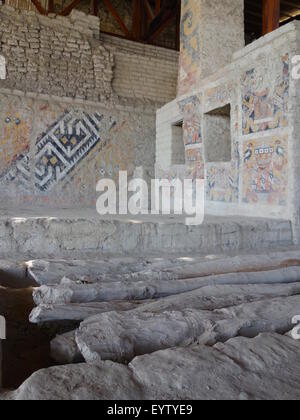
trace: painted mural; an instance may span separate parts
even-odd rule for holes
[[[198,147],[196,148],[192,148],[186,149],[186,177],[192,179],[204,179],[205,171],[205,167],[203,158],[203,154],[202,147]]]
[[[29,153],[25,154],[21,153],[16,160],[12,166],[12,168],[8,170],[5,174],[1,174],[2,182],[7,183],[14,183],[17,188],[21,187],[20,188],[28,194],[31,190],[31,177],[30,158]]]
[[[46,206],[51,208],[74,207],[94,207],[97,198],[96,185],[101,177],[118,180],[119,170],[127,170],[130,177],[134,172],[135,168],[143,165],[147,173],[153,174],[155,123],[155,114],[146,116],[139,111],[130,114],[126,111],[108,109],[96,106],[69,104],[58,101],[48,101],[32,99],[22,96],[0,94],[0,191],[2,198],[2,206],[8,207],[19,206]]]
[[[261,66],[252,69],[247,72],[242,82],[243,122],[243,134],[246,135],[271,129],[287,127],[288,123],[287,117],[289,88],[289,54],[280,58],[270,57],[269,56],[267,66]],[[267,74],[262,73],[266,67],[269,69]]]
[[[4,117],[2,117],[1,125],[0,148],[0,166],[1,170],[4,170],[17,160],[19,156],[23,153],[27,152],[29,147],[28,141],[30,129],[27,124],[25,120],[21,117],[19,113],[15,114],[8,111]]]
[[[205,91],[204,98],[204,103],[207,110],[216,109],[227,103],[230,103],[232,97],[235,90],[235,88],[234,84],[230,83],[224,83],[220,85],[209,89]]]
[[[251,204],[266,204],[283,206],[287,205],[288,170],[288,136],[281,137],[273,137],[263,138],[245,142],[243,160],[244,160],[243,181],[243,202]]]
[[[132,173],[131,165],[133,157],[128,143],[126,134],[122,134],[122,144],[120,144],[120,130],[125,130],[128,128],[124,122],[113,126],[110,130],[102,134],[102,141],[97,143],[93,149],[88,154],[85,159],[81,160],[61,184],[61,190],[65,201],[66,197],[70,203],[74,202],[74,197],[71,197],[72,192],[76,191],[76,201],[79,206],[85,206],[94,207],[96,202],[96,197],[95,186],[101,178],[109,178],[117,181],[118,168],[125,170],[127,169],[129,174]],[[128,153],[124,152],[128,146]],[[132,136],[129,137],[133,143]],[[55,189],[53,194],[56,196]]]
[[[90,152],[101,140],[101,126],[104,122],[104,116],[98,113],[91,114],[71,112],[66,111],[38,140],[36,145],[35,168],[36,188],[45,193],[66,177]],[[111,121],[110,125],[114,124]]]
[[[193,96],[179,103],[180,108],[184,117],[183,129],[184,131],[184,142],[185,146],[193,145],[198,144],[202,144],[201,123],[200,101],[197,96]]]
[[[18,174],[21,174],[15,186],[16,188],[20,187],[23,189],[28,186],[29,179],[27,175],[29,167],[29,162],[28,155],[30,147],[29,141],[31,132],[32,120],[32,114],[30,106],[26,107],[24,106],[20,112],[19,107],[19,101],[17,98],[7,106],[1,106],[0,125],[0,179],[6,181],[16,178]],[[6,99],[1,97],[1,105]]]
[[[48,127],[46,131],[39,136],[35,146],[33,156],[30,155],[28,142],[26,148],[22,153],[16,148],[16,158],[10,162],[9,169],[0,177],[6,182],[13,182],[29,189],[31,185],[31,173],[34,173],[34,185],[36,190],[41,193],[45,193],[50,191],[76,169],[82,160],[83,161],[97,145],[104,147],[106,144],[106,134],[116,125],[116,121],[112,117],[106,118],[101,114],[73,111],[65,111],[57,120]],[[25,139],[31,138],[26,131],[22,131]]]
[[[134,140],[132,136],[128,134],[130,131],[130,123],[128,120],[124,120],[117,125],[116,125],[110,130],[109,139],[105,148],[101,153],[97,153],[95,160],[96,164],[95,168],[100,177],[108,177],[118,182],[119,177],[119,171],[127,171],[130,178],[135,168],[134,162],[136,153]],[[120,146],[120,138],[122,138],[122,146]]]
[[[200,2],[197,0],[184,0],[182,3],[181,36],[181,50],[179,68],[179,83],[178,92],[179,96],[189,93],[196,85],[199,78],[200,66],[200,43],[199,26],[200,22],[199,18],[200,12]]]
[[[186,178],[197,179],[204,179],[204,163],[202,143],[201,121],[200,98],[196,95],[179,102],[179,106],[183,115],[183,137],[185,149],[186,168],[186,172],[185,174]]]
[[[207,179],[207,199],[214,202],[233,203],[237,203],[239,199],[240,161],[239,144],[237,141],[234,146],[234,152],[232,161],[229,163],[207,164],[207,169],[206,173]]]

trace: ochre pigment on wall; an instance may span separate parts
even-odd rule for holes
[[[279,205],[283,206],[287,204],[288,174],[288,136],[279,137],[277,136],[270,137],[252,140],[244,144],[243,167],[243,202],[253,204],[259,203],[262,204]]]
[[[235,204],[239,202],[240,194],[239,184],[240,178],[240,152],[239,150],[240,144],[238,140],[239,136],[239,120],[240,114],[238,105],[234,106],[237,88],[235,84],[231,81],[228,81],[212,88],[207,89],[204,94],[204,102],[205,110],[209,111],[221,108],[227,104],[231,104],[231,118],[233,121],[232,127],[233,131],[232,148],[232,156],[230,162],[209,163],[206,164],[206,187],[207,191],[206,196],[209,201],[214,202],[228,203]]]
[[[278,206],[285,206],[288,202],[288,135],[272,135],[272,130],[288,128],[289,81],[290,77],[289,64],[289,54],[279,57],[264,57],[265,65],[269,67],[269,72],[265,71],[263,66],[258,66],[246,72],[242,82],[243,118],[243,202],[251,204],[262,204]],[[265,132],[270,132],[270,137],[264,137],[260,135]]]
[[[246,72],[242,78],[242,107],[241,111],[242,117],[242,134],[239,125],[240,118],[239,107],[235,106],[232,115],[232,135],[240,141],[235,142],[231,163],[207,164],[207,197],[211,202],[239,203],[240,198],[239,185],[241,176],[243,192],[241,196],[242,203],[281,206],[287,205],[288,175],[288,136],[263,138],[260,133],[277,129],[285,129],[288,125],[289,73],[289,55],[275,57],[262,56],[259,64]],[[237,90],[230,82],[223,85],[205,91],[205,98],[204,102],[207,109],[214,108],[229,101],[232,105]],[[243,156],[238,152],[241,146]],[[268,67],[270,72],[264,71]]]
[[[21,108],[18,100],[12,99],[5,107],[1,103],[0,116],[0,121],[1,125],[0,130],[0,180],[9,180],[16,178],[19,171],[20,173],[25,166],[26,169],[19,182],[22,184],[22,180],[28,181],[26,177],[28,169],[28,155],[30,148],[30,140],[32,124],[32,114],[30,104]]]
[[[212,110],[222,106],[231,101],[232,92],[234,92],[235,88],[234,84],[232,82],[228,82],[206,90],[204,94],[204,105],[206,109]]]
[[[298,147],[299,139],[299,100],[298,83],[292,75],[292,58],[299,50],[299,23],[295,22],[285,26],[243,48],[239,43],[242,39],[243,1],[238,1],[240,8],[238,14],[231,23],[232,29],[222,32],[216,31],[224,17],[232,19],[229,10],[238,9],[231,1],[213,2],[202,0],[184,0],[182,4],[182,32],[178,95],[177,100],[165,106],[158,112],[157,137],[157,161],[165,173],[174,176],[179,172],[193,178],[204,177],[206,182],[207,211],[212,213],[266,217],[295,218],[299,221],[298,177],[299,171]],[[183,140],[185,148],[185,165],[173,168],[169,158],[164,166],[163,154],[171,155],[173,137],[167,126],[175,123],[183,118]],[[222,5],[222,11],[216,7],[217,3]],[[229,40],[236,37],[236,43]],[[219,35],[214,37],[214,29]]]
[[[201,125],[200,100],[199,96],[193,96],[180,102],[179,105],[184,118],[183,127],[183,139],[185,148],[186,170],[186,177],[194,179],[204,179],[204,163],[202,142]]]
[[[35,191],[48,192],[65,179],[78,165],[83,160],[89,155],[91,151],[97,144],[101,142],[104,148],[106,136],[116,123],[112,117],[106,120],[104,116],[98,113],[91,114],[76,110],[71,112],[66,111],[55,120],[46,131],[40,134],[34,147],[33,153],[29,149],[29,130],[25,121],[21,118],[17,117],[18,113],[14,113],[15,117],[11,117],[7,116],[5,122],[9,136],[11,136],[19,142],[21,137],[22,142],[15,147],[12,143],[12,149],[15,155],[6,167],[6,171],[5,178],[7,182],[13,182],[18,185],[22,185],[26,190],[30,190],[33,181]],[[7,141],[7,137],[1,138],[1,155],[3,156],[2,149],[4,152],[3,142]],[[31,167],[33,167],[34,173],[34,179],[32,179],[31,172]],[[22,150],[22,144],[26,145]]]
[[[149,171],[154,160],[154,146],[152,141],[154,134],[154,116],[143,115],[138,112],[130,114],[124,111],[111,111],[97,107],[78,107],[56,102],[41,101],[10,95],[0,95],[1,112],[0,161],[0,189],[2,196],[7,198],[1,204],[6,205],[10,200],[19,204],[38,204],[55,206],[93,205],[96,198],[96,184],[102,177],[118,179],[119,170],[127,170],[130,177],[133,173],[136,166],[142,166]]]
[[[35,184],[38,189],[44,192],[49,190],[73,171],[80,161],[86,158],[94,147],[100,142],[104,145],[105,134],[103,128],[107,126],[108,132],[116,122],[112,120],[107,123],[102,115],[98,113],[90,114],[78,111],[72,112],[65,111],[50,127],[47,131],[42,134],[38,140],[36,145],[35,166]]]
[[[180,105],[184,118],[183,128],[184,130],[184,142],[185,146],[193,145],[202,143],[201,127],[201,123],[200,102],[198,96],[194,96],[180,103]]]
[[[181,32],[181,49],[179,69],[179,83],[178,92],[179,96],[188,93],[196,86],[200,73],[200,33],[199,28],[200,22],[199,18],[200,14],[200,4],[199,0],[183,0],[182,5]]]
[[[271,76],[265,73],[264,67],[260,66],[252,69],[247,72],[242,82],[243,118],[243,134],[246,135],[271,129],[287,127],[288,123],[287,115],[288,107],[289,77],[289,56],[285,55],[281,59],[272,57],[272,63],[270,58],[269,60],[271,68],[275,68],[275,71],[270,71]]]
[[[204,169],[205,167],[203,159],[202,149],[198,148],[192,148],[186,150],[186,156],[187,174],[188,178],[195,179],[204,179]]]
[[[207,182],[207,199],[214,202],[233,203],[238,203],[239,199],[240,162],[239,149],[239,142],[234,143],[234,150],[231,162],[229,163],[207,164],[206,178]]]
[[[58,207],[94,205],[96,197],[96,184],[102,176],[118,180],[119,170],[127,170],[130,178],[136,168],[143,166],[146,173],[153,178],[155,146],[155,117],[157,108],[176,95],[178,53],[153,46],[145,46],[137,43],[100,34],[100,19],[74,10],[68,17],[56,16],[43,16],[39,14],[16,11],[10,7],[0,5],[0,34],[1,52],[7,61],[7,79],[0,82],[0,190],[3,206],[28,205],[44,205]],[[128,77],[128,60],[134,71],[134,79]]]
[[[241,85],[232,79],[219,81],[217,85],[191,96],[179,102],[184,121],[184,140],[186,162],[185,175],[194,179],[206,177],[207,198],[209,202],[232,204],[257,204],[271,206],[286,206],[288,202],[288,136],[287,132],[288,128],[288,108],[290,80],[289,59],[289,54],[261,54],[257,63],[248,70],[243,70],[237,79],[241,81]],[[223,107],[227,104],[231,104],[231,121],[232,155],[230,162],[205,163],[203,152],[202,114]]]

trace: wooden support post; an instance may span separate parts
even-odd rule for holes
[[[123,21],[118,14],[116,10],[112,4],[110,0],[103,0],[107,8],[118,24],[120,28],[124,34],[126,38],[131,39],[131,35],[128,29]]]
[[[155,14],[148,0],[144,0],[144,7],[146,15],[151,22],[155,17]]]
[[[279,28],[280,22],[280,0],[263,0],[263,35],[265,35]]]
[[[161,0],[156,0],[156,9],[155,14],[158,15],[161,9]]]
[[[179,0],[177,6],[176,24],[176,50],[180,51],[180,44],[181,26],[181,3]]]
[[[139,42],[142,38],[142,34],[143,14],[143,9],[144,11],[143,5],[143,1],[141,0],[133,0],[133,14],[132,27],[132,31],[133,39]]]
[[[47,15],[47,10],[43,7],[39,1],[40,0],[31,0],[34,5],[38,11],[41,15]]]
[[[61,13],[62,16],[68,16],[74,8],[78,6],[79,5],[81,0],[73,0],[72,3],[67,6]]]
[[[94,16],[98,16],[99,8],[99,6],[98,1],[100,0],[93,0],[92,3],[93,10],[93,14]]]
[[[49,0],[48,5],[48,13],[52,13],[51,14],[55,13],[54,0]]]
[[[145,38],[146,41],[151,42],[155,41],[160,34],[160,33],[164,31],[165,29],[176,16],[177,12],[177,0],[165,0],[159,13],[152,21],[148,32]]]

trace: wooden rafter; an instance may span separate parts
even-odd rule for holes
[[[132,31],[129,30],[124,21],[120,16],[110,0],[103,0],[104,4],[112,16],[118,24],[126,39],[132,39],[141,42],[153,43],[157,39],[159,35],[171,22],[176,21],[177,32],[176,37],[176,48],[179,48],[180,9],[180,0],[132,0],[133,9],[132,22]],[[31,0],[40,14],[44,15],[55,13],[55,5],[54,0],[48,0],[48,10],[41,5],[41,0]],[[81,0],[72,0],[71,3],[58,13],[63,16],[68,16],[74,8],[80,4]],[[92,8],[92,15],[99,16],[99,0],[91,0]]]
[[[263,33],[265,34],[277,28],[278,26],[279,4],[273,0],[265,4],[263,0],[245,0],[245,30],[247,43],[252,41],[261,37]],[[293,20],[297,19],[298,14],[300,18],[300,4],[299,0],[280,0],[280,26]],[[274,8],[275,5],[277,7],[276,13],[276,20],[269,27],[267,23],[268,21],[274,12],[269,13],[269,7]]]
[[[45,15],[47,15],[47,10],[43,7],[39,1],[40,0],[31,0],[34,5],[40,14]]]
[[[48,13],[53,13],[55,12],[54,1],[55,0],[49,0],[48,3]]]
[[[148,32],[146,38],[147,41],[154,41],[158,37],[160,33],[164,31],[165,29],[176,16],[178,11],[178,0],[165,0],[162,7],[159,12],[150,24]]]
[[[265,35],[279,28],[280,24],[280,0],[263,0],[263,35]]]
[[[127,38],[131,38],[131,35],[128,29],[123,21],[120,17],[116,10],[112,4],[110,0],[103,0],[107,8],[117,22],[122,31],[126,37]]]
[[[124,22],[113,7],[110,0],[91,0],[92,4],[92,14],[99,16],[99,2],[103,1],[122,30],[122,35],[110,34],[112,35],[124,37],[142,42],[152,43],[157,40],[158,35],[171,23],[176,22],[176,31],[177,33],[176,48],[179,49],[180,19],[180,0],[140,0],[143,9],[141,15],[141,29],[138,23],[133,26],[133,30],[129,31]],[[299,0],[245,0],[245,28],[247,43],[260,37],[263,33],[265,34],[275,29],[279,26],[297,19],[300,20],[300,5]],[[38,12],[43,15],[56,12],[64,16],[68,15],[75,8],[79,5],[81,0],[70,0],[71,4],[62,11],[54,7],[54,0],[48,0],[48,10],[42,5],[41,0],[30,0],[35,6]],[[177,8],[176,17],[167,19],[165,10],[173,1],[175,11]],[[133,19],[137,20],[138,15],[133,13]],[[280,20],[277,18],[280,12]],[[176,7],[176,2],[179,7]]]
[[[98,16],[99,10],[99,0],[92,0],[93,15],[96,16]]]
[[[133,8],[132,29],[132,33],[133,39],[134,39],[138,41],[142,39],[143,25],[144,8],[144,4],[142,0],[133,0]]]
[[[155,18],[156,14],[153,10],[151,4],[150,6],[149,0],[144,0],[144,6],[146,14],[147,14],[147,18],[152,21]]]
[[[156,0],[156,15],[158,15],[161,9],[161,0]]]
[[[63,16],[68,16],[74,8],[78,6],[80,4],[81,0],[73,0],[71,4],[66,7],[60,14]]]

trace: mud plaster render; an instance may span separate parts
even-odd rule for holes
[[[299,174],[299,81],[292,79],[292,57],[300,52],[300,25],[296,21],[272,33],[234,54],[232,63],[211,76],[202,80],[191,93],[178,98],[157,112],[157,143],[156,172],[159,176],[171,179],[191,174],[191,154],[195,157],[192,166],[193,174],[206,180],[207,212],[220,215],[227,214],[260,217],[269,217],[291,219],[294,224],[295,241],[298,241],[299,210],[300,206],[298,195]],[[230,123],[231,137],[231,162],[205,162],[205,148],[209,147],[204,131],[207,115],[228,105],[231,107]],[[172,166],[168,160],[163,158],[162,151],[168,158],[168,150],[172,150],[172,138],[169,131],[169,126],[182,119],[184,130],[183,137],[186,153],[186,165]]]
[[[36,100],[25,97],[0,94],[1,108],[1,138],[0,143],[2,151],[0,163],[1,173],[0,187],[2,198],[5,197],[5,204],[45,204],[49,206],[93,206],[96,198],[95,184],[103,177],[118,179],[119,170],[128,170],[129,175],[133,174],[135,167],[143,165],[148,171],[152,172],[151,161],[154,155],[153,138],[154,117],[150,114],[131,112],[119,109],[118,111],[106,109],[100,105],[88,106],[68,103]],[[148,163],[144,157],[145,151],[149,158]]]
[[[18,12],[9,6],[0,6],[0,27],[1,53],[7,60],[7,79],[0,82],[0,181],[1,207],[41,205],[56,207],[94,206],[96,197],[95,185],[102,177],[117,178],[119,170],[127,170],[130,177],[137,167],[143,166],[146,176],[153,176],[155,137],[155,110],[176,96],[178,53],[156,47],[146,46],[100,34],[100,19],[74,10],[68,18],[41,16],[32,12]]]
[[[210,75],[225,65],[230,63],[231,59],[232,53],[240,49],[245,45],[244,38],[244,0],[225,0],[221,1],[201,0],[185,0],[181,2],[182,6],[181,17],[181,46],[179,70],[178,96],[188,94],[196,88],[204,78]]]

